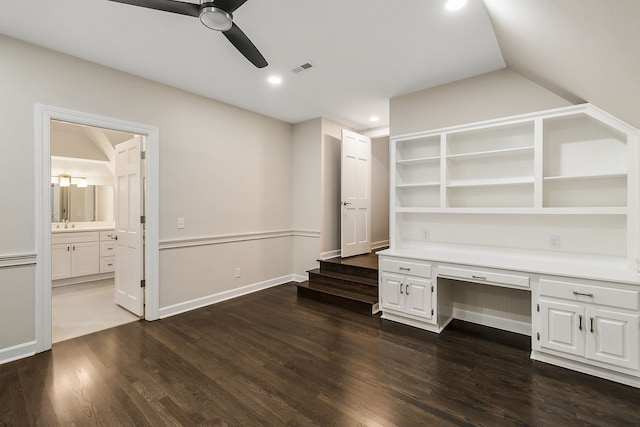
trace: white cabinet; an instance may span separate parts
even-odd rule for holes
[[[69,277],[71,277],[71,245],[67,243],[63,243],[61,244],[52,244],[51,260],[52,268],[51,276],[52,280],[57,280]]]
[[[381,306],[383,310],[393,310],[419,317],[425,320],[431,320],[434,314],[432,299],[432,287],[431,280],[424,279],[408,276],[402,276],[390,273],[382,273],[382,284],[381,282],[382,301]]]
[[[99,242],[95,241],[88,242],[75,242],[71,244],[71,276],[74,277],[96,274],[100,273],[99,258]]]
[[[538,307],[540,314],[538,327],[536,332],[541,352],[559,353],[574,356],[574,360],[608,369],[615,370],[639,376],[640,361],[639,356],[640,316],[638,312],[640,290],[631,288],[595,286],[579,282],[565,282],[546,279],[541,279],[540,284],[540,293]]]
[[[398,321],[427,329],[433,329],[425,325],[433,324],[436,317],[434,302],[434,288],[431,278],[431,265],[422,261],[414,260],[405,260],[387,257],[380,257],[380,279],[379,283],[380,307],[383,312],[382,317],[386,319]]]
[[[112,272],[114,271],[114,251],[113,232],[84,231],[52,233],[52,280],[58,281]],[[70,282],[75,284],[78,280]]]

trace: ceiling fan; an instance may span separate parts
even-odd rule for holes
[[[247,0],[212,0],[214,1],[201,0],[201,5],[186,2],[170,0],[109,0],[116,2],[163,11],[196,17],[198,17],[204,25],[211,29],[222,32],[225,37],[251,62],[258,68],[262,68],[268,65],[266,60],[255,46],[236,24],[233,21],[233,12],[245,3]]]

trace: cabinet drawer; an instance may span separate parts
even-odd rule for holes
[[[431,265],[428,263],[415,260],[410,261],[394,259],[382,258],[381,265],[382,270],[399,274],[423,277],[431,277]]]
[[[585,302],[633,310],[638,310],[640,306],[639,290],[631,290],[616,288],[595,286],[577,283],[565,282],[544,279],[540,279],[540,295],[575,301]]]
[[[99,241],[99,232],[68,232],[66,233],[53,233],[51,237],[52,244],[74,243],[83,242],[88,242]]]
[[[450,278],[471,281],[481,283],[486,283],[501,286],[525,289],[529,289],[530,285],[530,276],[501,273],[488,270],[477,269],[466,269],[454,267],[438,267],[437,271],[439,276],[444,276]]]
[[[112,231],[101,231],[100,234],[100,240],[103,241],[111,240],[115,240],[116,235],[115,231],[111,230]]]
[[[114,256],[115,254],[115,241],[102,241],[104,242],[100,242],[100,257],[110,256]]]
[[[116,257],[113,256],[109,257],[104,257],[100,258],[100,273],[104,273],[113,272],[115,269],[115,258]]]

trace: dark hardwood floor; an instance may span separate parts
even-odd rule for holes
[[[366,426],[527,425],[558,426],[577,425],[640,426],[640,390],[529,360],[529,338],[455,321],[440,336],[296,296],[295,286],[288,284],[156,322],[141,321],[56,344],[50,352],[0,366],[0,425],[18,426],[29,425],[207,425],[252,426],[273,425]]]

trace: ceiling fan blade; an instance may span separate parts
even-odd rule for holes
[[[214,7],[219,8],[231,14],[246,2],[248,0],[213,0]]]
[[[267,61],[265,59],[255,46],[236,24],[234,23],[230,29],[223,32],[224,36],[251,62],[258,68],[262,68],[268,65]]]
[[[200,12],[200,5],[191,3],[169,0],[110,0],[110,1],[147,8],[152,9],[169,12],[196,17],[198,17]]]

